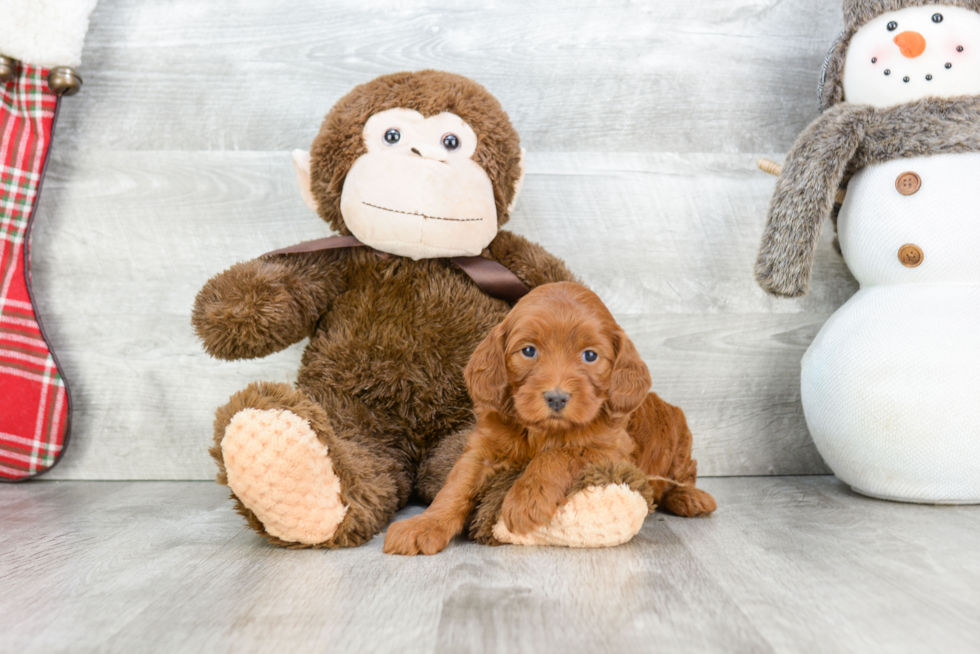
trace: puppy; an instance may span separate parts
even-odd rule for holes
[[[566,282],[539,286],[519,301],[507,317],[478,346],[463,373],[475,407],[477,425],[443,486],[425,513],[389,526],[383,551],[406,555],[438,553],[462,530],[481,490],[491,479],[508,470],[524,470],[505,498],[500,515],[510,532],[521,535],[549,522],[566,500],[566,494],[589,466],[623,462],[635,464],[650,478],[655,502],[660,499],[667,510],[686,516],[709,513],[716,508],[712,496],[694,487],[697,463],[691,459],[691,435],[681,410],[668,404],[649,391],[652,378],[634,346],[598,297],[580,284]]]

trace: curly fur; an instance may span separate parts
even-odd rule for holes
[[[416,492],[420,499],[426,502],[431,502],[445,483],[447,477],[453,466],[465,450],[467,439],[475,424],[475,415],[473,416],[473,423],[447,437],[438,443],[420,465],[416,488]]]
[[[840,206],[833,203],[837,189],[844,186],[852,174],[861,168],[896,159],[948,153],[980,152],[980,97],[964,97],[950,99],[926,98],[915,102],[879,109],[866,105],[838,104],[816,119],[799,137],[788,155],[770,204],[768,219],[755,269],[756,278],[762,288],[774,295],[793,297],[805,295],[808,289],[815,247],[827,217],[835,218]]]

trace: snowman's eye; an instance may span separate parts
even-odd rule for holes
[[[932,16],[932,21],[935,23],[940,23],[943,21],[943,17],[941,13],[937,13]]]
[[[887,29],[888,31],[892,31],[896,30],[898,26],[897,22],[893,21],[892,21],[887,24]]]

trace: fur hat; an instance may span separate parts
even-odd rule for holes
[[[854,34],[861,26],[883,13],[915,6],[956,6],[980,12],[980,0],[844,0],[843,9],[845,27],[838,39],[825,60],[819,92],[819,107],[822,112],[840,102],[843,97],[842,78],[847,49]]]

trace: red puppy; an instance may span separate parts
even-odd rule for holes
[[[510,532],[521,535],[549,522],[566,500],[566,494],[589,465],[611,462],[632,462],[650,477],[655,499],[670,511],[685,516],[709,513],[717,507],[711,495],[694,487],[697,463],[690,458],[692,439],[682,411],[649,392],[650,374],[633,345],[596,294],[577,283],[566,282],[539,286],[518,302],[504,321],[477,347],[464,372],[478,419],[464,452],[450,472],[445,485],[425,513],[389,526],[383,551],[406,555],[438,553],[462,530],[481,488],[498,473],[512,468],[525,471],[505,497],[501,517]]]

